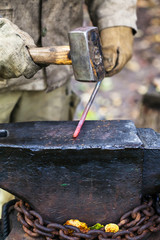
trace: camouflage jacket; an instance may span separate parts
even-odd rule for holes
[[[41,46],[66,45],[68,44],[68,32],[77,27],[82,26],[83,20],[83,0],[13,0],[0,0],[0,16],[7,18],[17,25],[21,29],[29,33],[37,45]],[[98,26],[100,31],[101,30],[108,27],[119,26],[127,26],[136,29],[136,0],[86,0],[86,2],[93,25]],[[71,67],[67,66],[59,66],[53,65],[39,71],[33,78],[29,79],[22,77],[16,79],[4,80],[0,81],[0,89],[15,90],[45,90],[43,89],[51,90],[64,84],[72,75]]]

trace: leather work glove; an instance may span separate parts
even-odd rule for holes
[[[106,76],[111,76],[117,73],[122,70],[122,69],[132,56],[133,44],[133,34],[132,29],[128,27],[118,26],[116,27],[112,27],[104,29],[100,32],[101,41],[103,57],[104,57],[104,64],[106,72]]]
[[[32,47],[30,46],[35,47],[34,41],[33,40],[27,33],[22,31],[14,24],[7,19],[3,18],[0,18],[0,78],[4,79],[8,79],[18,77],[22,75],[26,77],[26,78],[30,78],[41,68],[33,62],[27,49],[27,48]]]

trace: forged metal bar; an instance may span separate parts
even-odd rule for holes
[[[88,112],[91,106],[98,91],[100,87],[102,81],[98,81],[96,84],[94,89],[88,102],[81,117],[80,121],[79,121],[75,131],[73,135],[73,138],[76,138],[79,134],[82,127],[86,118]]]

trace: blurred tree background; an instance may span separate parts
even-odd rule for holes
[[[110,78],[105,78],[102,83],[99,91],[87,116],[87,120],[105,120],[128,119],[133,120],[138,127],[149,127],[153,128],[157,131],[160,131],[160,0],[138,0],[137,5],[137,15],[138,19],[137,23],[138,27],[138,31],[135,36],[134,49],[134,53],[132,58],[123,70],[117,75]],[[81,101],[77,109],[75,116],[75,120],[79,119],[88,100],[91,94],[95,84],[89,83],[84,83],[73,81],[73,87],[75,92],[81,97]],[[86,8],[84,5],[84,25],[90,24]]]

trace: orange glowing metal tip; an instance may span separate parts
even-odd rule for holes
[[[102,81],[98,81],[96,84],[96,85],[87,104],[82,115],[80,120],[73,135],[73,138],[77,138],[77,137],[79,134],[85,120],[88,112],[96,95],[100,87]]]

